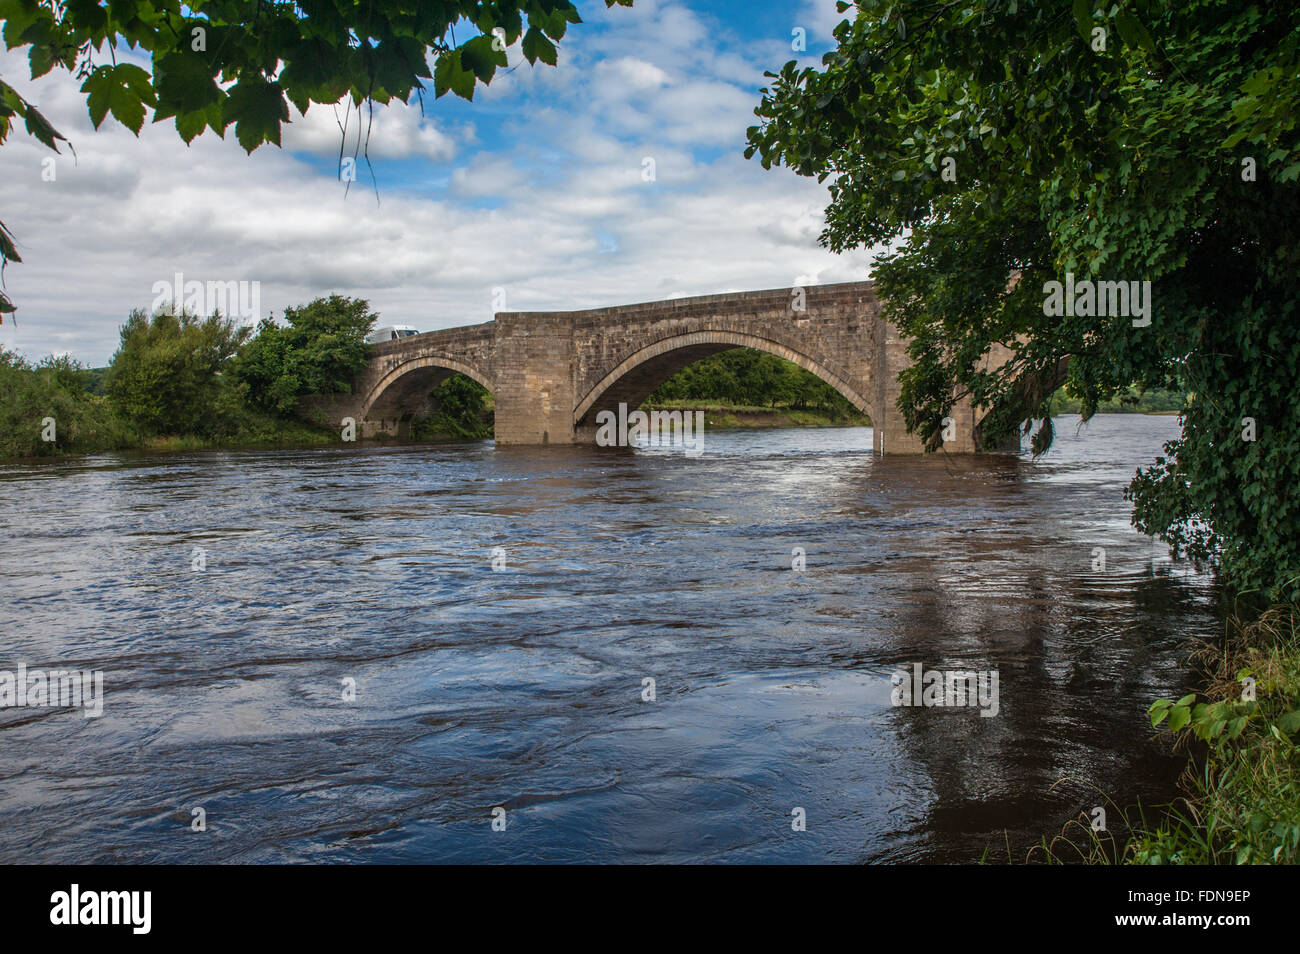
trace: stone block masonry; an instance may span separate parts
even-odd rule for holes
[[[922,442],[907,432],[897,405],[900,372],[909,365],[906,339],[880,316],[881,306],[870,281],[722,294],[570,312],[501,312],[492,322],[419,334],[374,346],[374,356],[351,394],[312,400],[307,412],[334,424],[353,417],[362,438],[386,434],[404,438],[431,390],[452,373],[464,373],[492,391],[495,397],[495,437],[498,445],[540,445],[594,442],[596,414],[624,403],[634,408],[671,375],[702,357],[735,347],[751,347],[790,360],[826,381],[873,421],[876,453],[919,453]],[[954,409],[955,439],[944,446],[948,453],[974,453],[980,414],[965,400]]]

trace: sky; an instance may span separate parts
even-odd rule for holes
[[[424,331],[491,320],[494,311],[572,310],[696,295],[866,279],[871,276],[867,251],[833,254],[818,244],[828,197],[825,185],[742,157],[764,74],[793,58],[814,64],[833,43],[835,0],[637,0],[633,9],[577,0],[583,19],[560,42],[558,67],[528,65],[517,44],[507,51],[511,67],[467,102],[453,96],[376,108],[368,146],[375,180],[363,164],[347,191],[338,177],[341,109],[316,105],[283,129],[283,148],[266,145],[247,156],[229,129],[224,141],[209,130],[187,147],[170,121],[147,123],[138,138],[110,117],[94,131],[76,80],[60,69],[31,82],[24,49],[0,53],[0,75],[39,108],[74,146],[56,156],[17,127],[0,150],[0,218],[15,235],[23,261],[6,267],[3,288],[20,309],[0,326],[0,344],[32,358],[64,353],[94,367],[108,363],[131,308],[150,308],[159,282],[257,282],[258,317],[280,317],[284,309],[330,293],[366,298],[385,324],[407,324]],[[807,52],[791,50],[794,29],[805,31]],[[148,66],[147,58],[120,50],[118,57]]]

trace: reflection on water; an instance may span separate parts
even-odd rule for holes
[[[99,720],[58,708],[0,710],[0,861],[968,861],[1023,848],[1097,802],[1093,785],[1122,801],[1168,798],[1180,764],[1149,738],[1142,712],[1153,697],[1180,690],[1186,638],[1215,632],[1215,587],[1130,528],[1122,486],[1178,429],[1170,417],[1104,415],[1081,431],[1062,418],[1055,448],[1044,459],[872,457],[870,429],[709,432],[702,458],[666,450],[500,449],[487,444],[99,457],[1,468],[0,664],[105,670],[105,705]],[[927,667],[1000,671],[1000,711],[891,707],[889,674],[918,662]],[[492,807],[507,808],[506,831],[491,830]],[[806,809],[807,832],[791,831],[792,808]],[[208,832],[189,830],[195,807],[205,809]],[[806,551],[806,572],[791,570],[793,548]],[[1105,548],[1106,570],[1093,571],[1093,547]],[[356,680],[356,701],[342,701],[344,679]],[[492,548],[505,548],[504,569],[493,571]],[[643,679],[654,679],[655,701],[643,701]]]

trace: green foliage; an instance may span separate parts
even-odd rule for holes
[[[256,335],[243,346],[232,366],[233,375],[247,387],[249,402],[256,407],[283,415],[293,412],[302,396],[323,393],[349,393],[353,383],[368,359],[369,349],[365,339],[377,317],[365,300],[333,295],[327,298],[319,298],[304,306],[285,309],[286,326],[266,319],[259,324]]]
[[[1300,597],[1300,408],[1294,387],[1300,367],[1300,135],[1295,126],[1300,87],[1300,8],[1284,4],[1156,3],[1075,4],[1072,18],[1053,0],[894,3],[865,1],[836,30],[838,45],[817,69],[786,63],[764,94],[746,153],[831,182],[823,242],[833,249],[894,243],[874,271],[889,317],[913,340],[900,404],[910,428],[937,447],[943,418],[963,395],[989,410],[981,435],[990,446],[1027,420],[1047,418],[1063,378],[1080,398],[1084,417],[1132,385],[1195,394],[1183,417],[1183,435],[1129,487],[1136,525],[1195,559],[1216,559],[1230,584],[1284,598]],[[1131,316],[1046,315],[1044,286],[1068,273],[1080,280],[1151,281],[1154,307],[1150,326],[1134,327]],[[996,343],[1012,349],[1010,363],[990,369],[985,360]],[[1246,416],[1258,422],[1258,441],[1240,438]],[[1105,49],[1093,48],[1096,29],[1104,31]]]
[[[432,414],[416,418],[411,425],[411,438],[420,441],[443,440],[484,440],[492,436],[494,416],[492,394],[479,383],[464,375],[456,374],[444,381],[432,392],[431,397],[436,409]]]
[[[1097,404],[1093,413],[1168,413],[1183,411],[1189,396],[1174,390],[1153,389],[1145,392],[1135,387],[1114,394],[1107,402]],[[1069,388],[1063,387],[1053,397],[1051,406],[1053,414],[1081,413],[1083,403],[1079,396],[1072,393]]]
[[[92,373],[67,357],[48,357],[34,366],[13,352],[0,349],[0,457],[46,456],[61,452],[88,452],[127,446],[135,439],[128,427],[113,411],[104,397],[91,393]],[[54,418],[53,441],[42,440],[45,418]]]
[[[842,416],[854,410],[850,402],[832,387],[810,372],[788,361],[766,352],[745,348],[736,348],[703,358],[689,365],[668,379],[647,398],[647,403],[656,404],[686,401],[720,401],[739,406],[774,407],[779,404],[802,410],[813,407]]]
[[[1172,816],[1134,842],[1132,855],[1137,863],[1295,863],[1300,860],[1300,747],[1296,743],[1300,727],[1300,606],[1278,605],[1247,626],[1233,622],[1236,635],[1215,658],[1215,682],[1201,703],[1192,693],[1176,701],[1159,699],[1148,710],[1153,728],[1164,723],[1176,737],[1191,735],[1207,746],[1204,769],[1188,802],[1188,810]],[[1242,680],[1254,679],[1254,700],[1245,697]]]
[[[120,330],[120,346],[110,365],[105,384],[107,395],[122,415],[144,434],[190,434],[213,438],[233,432],[243,398],[227,373],[229,361],[247,338],[250,330],[218,315],[201,318],[189,313],[162,309],[151,316],[137,308]]]
[[[0,350],[0,457],[47,455],[62,452],[82,453],[130,447],[185,449],[222,445],[305,444],[337,441],[337,433],[293,418],[300,394],[345,391],[366,361],[368,347],[363,340],[375,318],[365,301],[332,296],[286,311],[287,327],[264,321],[256,338],[249,338],[251,330],[216,314],[205,318],[169,309],[150,315],[135,309],[121,329],[121,344],[107,369],[88,369],[67,358],[48,358],[34,367],[13,353]],[[449,403],[459,420],[469,420],[472,400],[453,389]],[[41,440],[42,421],[54,417],[56,442]]]
[[[421,99],[430,79],[437,98],[449,91],[471,100],[477,83],[487,85],[508,60],[493,35],[498,29],[507,46],[520,41],[527,61],[557,64],[556,44],[580,17],[571,0],[445,0],[438,2],[359,4],[349,0],[187,0],[115,0],[107,5],[91,0],[0,0],[3,39],[8,50],[27,46],[32,79],[62,67],[82,79],[90,116],[97,129],[109,114],[138,135],[150,109],[155,123],[173,118],[178,133],[187,144],[208,128],[221,137],[232,124],[239,144],[250,153],[264,143],[281,144],[281,125],[289,121],[289,103],[305,114],[312,104],[335,105],[346,96],[352,105]],[[23,118],[27,131],[52,150],[64,139],[29,102],[0,80],[0,144],[6,138],[13,118]],[[150,54],[152,71],[114,60],[121,43]],[[7,231],[0,222],[0,264],[20,261]],[[0,316],[15,309],[0,293]],[[631,6],[632,0],[606,0],[606,6]],[[457,45],[454,27],[471,36]]]
[[[7,138],[15,118],[21,118],[28,133],[50,148],[58,152],[57,141],[66,139],[54,129],[39,111],[22,97],[8,84],[0,79],[0,145]],[[0,221],[0,275],[9,262],[22,262],[21,258],[17,251],[13,233]],[[0,322],[4,314],[14,312],[16,308],[9,298],[0,291]],[[10,26],[6,23],[4,32],[7,40]]]

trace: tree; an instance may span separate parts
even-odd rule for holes
[[[201,318],[185,311],[161,310],[151,316],[136,308],[120,330],[121,343],[110,364],[104,388],[110,400],[121,415],[147,434],[223,436],[234,428],[240,410],[240,397],[223,371],[251,330],[219,315]]]
[[[492,436],[494,415],[492,392],[464,374],[454,374],[435,387],[430,396],[434,410],[426,416],[414,418],[411,423],[411,437],[417,440],[482,440]]]
[[[102,396],[91,392],[94,373],[66,356],[49,356],[34,366],[17,354],[0,347],[0,457],[51,455],[61,451],[87,452],[126,446],[133,437]]]
[[[1291,599],[1300,595],[1300,412],[1295,383],[1300,376],[1300,185],[1297,101],[1300,97],[1300,7],[1190,0],[1174,4],[987,0],[901,4],[865,1],[834,32],[838,44],[817,69],[786,64],[763,95],[746,153],[831,182],[823,242],[833,249],[895,243],[874,272],[889,318],[913,339],[900,404],[910,428],[937,447],[943,418],[963,394],[991,411],[982,435],[991,444],[1029,419],[1046,422],[1034,450],[1050,444],[1051,396],[1064,378],[1082,401],[1083,416],[1128,386],[1175,389],[1192,395],[1182,414],[1183,435],[1129,485],[1136,525],[1196,559],[1216,559],[1231,585]],[[1136,282],[1146,314],[1122,307],[1117,286],[1107,286],[1106,305],[1082,290],[1102,281]],[[990,371],[981,362],[996,342],[1011,348],[1011,362]],[[1076,283],[1080,296],[1063,309],[1052,282]]]
[[[232,124],[240,145],[249,153],[265,142],[280,144],[280,126],[289,120],[289,102],[304,114],[312,104],[334,105],[346,97],[358,112],[358,151],[361,107],[422,96],[430,79],[437,98],[449,91],[471,101],[477,83],[489,84],[498,68],[507,66],[506,48],[522,40],[522,54],[531,63],[557,64],[556,44],[580,17],[571,0],[422,0],[359,4],[349,0],[115,0],[109,5],[90,0],[0,0],[3,37],[8,50],[27,45],[32,79],[63,67],[82,80],[90,116],[97,129],[109,114],[138,135],[150,109],[156,123],[170,118],[187,144],[208,128],[223,137]],[[54,151],[64,138],[32,104],[0,80],[0,144],[18,117],[28,132]],[[122,44],[151,54],[152,72],[116,59],[113,52]],[[10,232],[0,222],[0,265],[20,260]],[[15,309],[0,293],[0,316]],[[454,26],[473,34],[457,45]],[[606,5],[631,6],[632,0],[606,0]]]
[[[234,376],[247,386],[247,399],[257,407],[283,415],[293,411],[303,395],[329,393],[348,393],[367,361],[370,350],[365,339],[377,317],[370,309],[367,300],[332,295],[327,298],[319,298],[304,306],[285,309],[286,326],[264,319],[258,326],[256,335],[242,347],[232,367]]]

